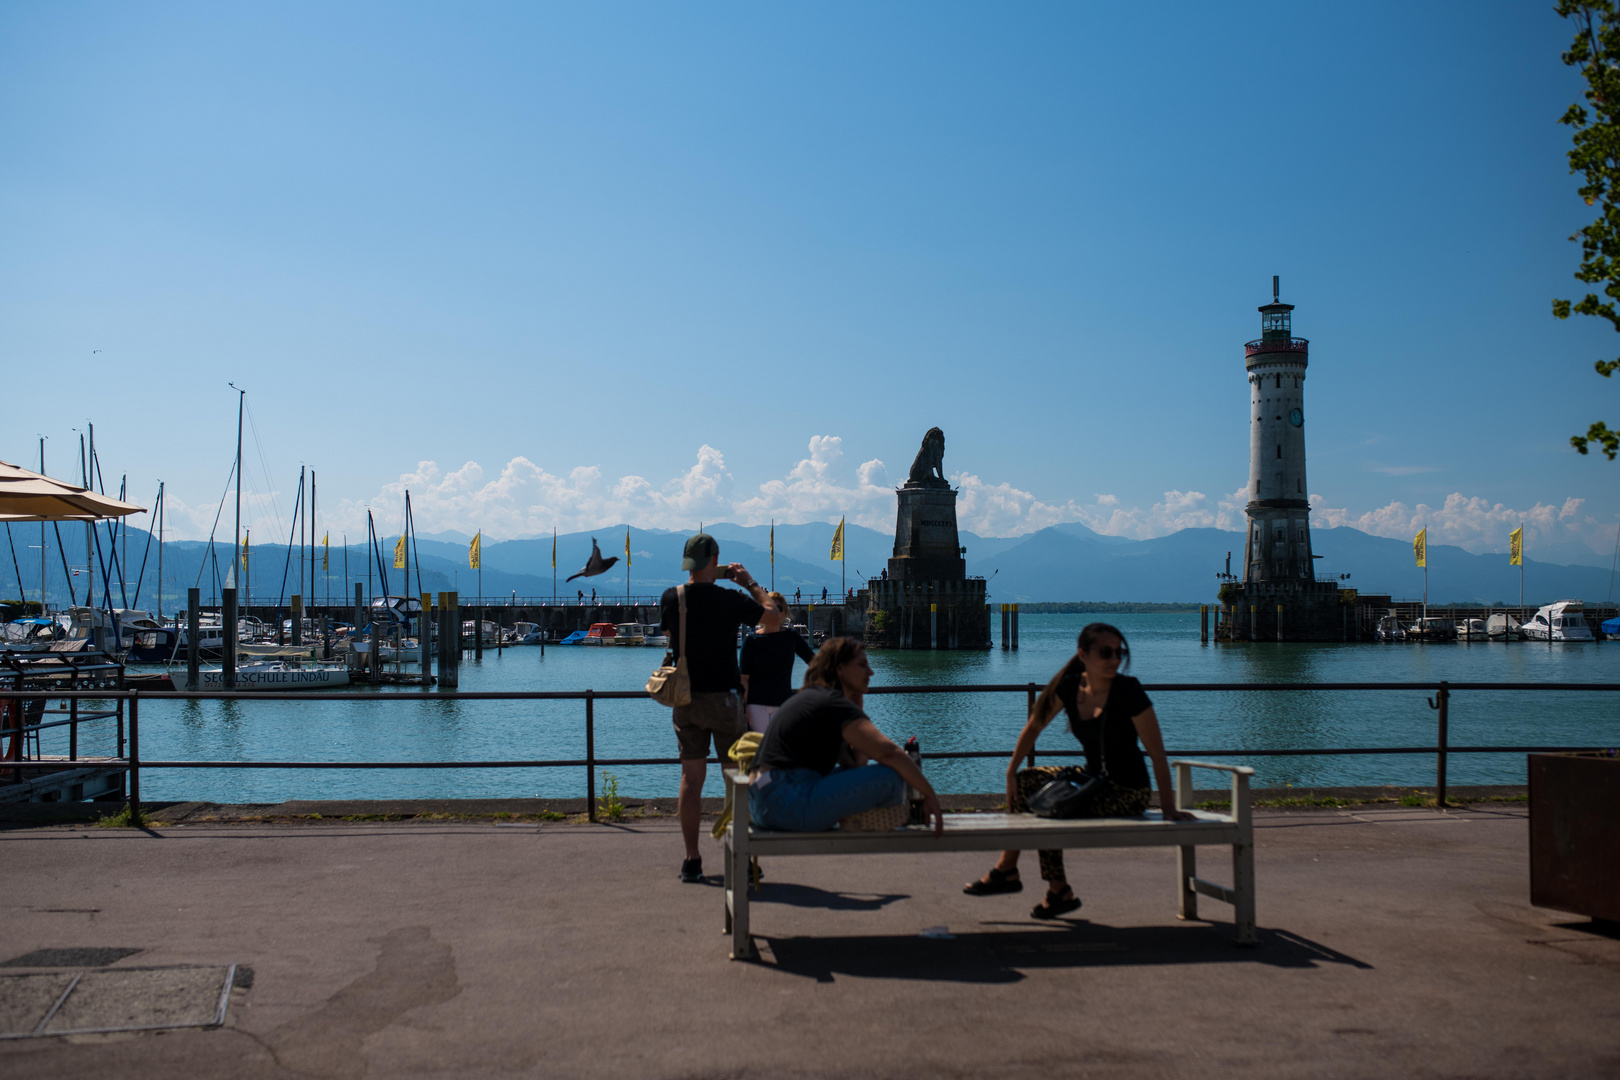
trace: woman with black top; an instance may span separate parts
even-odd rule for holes
[[[826,831],[846,817],[881,806],[898,805],[904,798],[907,783],[919,791],[937,837],[943,829],[942,809],[931,786],[905,752],[882,734],[863,711],[863,697],[872,675],[863,644],[855,638],[841,637],[828,640],[810,663],[802,689],[775,712],[754,759],[749,799],[750,818],[761,828],[788,831]]]
[[[1032,709],[1012,755],[1006,778],[1009,811],[1027,812],[1026,799],[1066,770],[1062,767],[1019,767],[1032,751],[1039,735],[1062,708],[1086,755],[1087,771],[1105,777],[1093,810],[1096,817],[1136,816],[1147,810],[1152,794],[1142,756],[1144,746],[1156,777],[1162,813],[1167,820],[1186,820],[1192,816],[1173,808],[1170,774],[1155,711],[1137,679],[1118,673],[1128,661],[1128,647],[1122,634],[1109,624],[1093,623],[1081,630],[1076,653],[1047,685]],[[1041,876],[1047,883],[1047,896],[1031,913],[1034,918],[1051,919],[1082,907],[1066,879],[1061,850],[1038,851]],[[973,896],[1016,892],[1023,888],[1017,869],[1018,851],[1006,851],[984,877],[967,885],[963,891]]]
[[[747,704],[747,719],[750,730],[763,733],[771,717],[792,693],[792,671],[795,654],[809,664],[816,656],[809,644],[789,624],[787,603],[783,594],[774,591],[768,594],[768,604],[783,615],[778,627],[770,628],[763,622],[757,627],[754,634],[745,639],[740,655],[740,671]]]

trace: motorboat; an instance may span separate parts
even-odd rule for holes
[[[1454,641],[1457,637],[1457,626],[1451,619],[1436,617],[1421,617],[1407,629],[1407,640],[1431,642]]]
[[[524,621],[516,621],[512,629],[505,634],[505,644],[509,646],[524,645],[537,645],[542,643],[543,636],[540,624]]]
[[[48,652],[56,642],[68,636],[54,619],[36,616],[18,618],[5,625],[0,640],[0,651],[25,653]]]
[[[1404,641],[1407,637],[1406,629],[1395,615],[1391,614],[1380,618],[1375,629],[1375,638],[1380,641]]]
[[[1620,618],[1604,620],[1600,625],[1600,630],[1603,636],[1611,640],[1620,639]]]
[[[1460,640],[1486,640],[1489,636],[1485,620],[1480,618],[1464,618],[1457,621],[1456,626],[1456,637]]]
[[[587,643],[588,635],[586,631],[578,630],[573,632],[559,642],[560,645],[583,645]],[[599,639],[595,643],[599,644]]]
[[[1585,619],[1581,600],[1565,600],[1540,607],[1534,616],[1524,624],[1523,631],[1526,637],[1532,640],[1551,641],[1594,641],[1594,636]]]
[[[612,639],[603,642],[618,645],[640,646],[645,644],[645,632],[642,624],[633,622],[616,624],[616,632]]]
[[[302,666],[281,661],[239,665],[236,672],[236,690],[266,690],[327,689],[347,686],[351,679],[346,668],[325,666]],[[220,690],[224,688],[222,669],[213,668],[198,670],[198,688],[204,690]]]
[[[1499,612],[1490,615],[1486,622],[1487,634],[1490,639],[1521,639],[1524,635],[1521,623],[1508,612]]]
[[[667,648],[669,644],[669,638],[660,624],[650,624],[642,624],[642,637],[644,645]]]
[[[599,646],[606,644],[613,644],[617,635],[618,629],[616,624],[603,622],[591,625],[582,644]]]

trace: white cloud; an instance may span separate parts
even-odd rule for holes
[[[1475,553],[1507,551],[1509,532],[1524,524],[1527,551],[1543,550],[1606,553],[1613,527],[1584,513],[1584,499],[1568,498],[1560,505],[1538,503],[1528,509],[1518,509],[1453,492],[1439,508],[1422,503],[1411,507],[1398,501],[1359,514],[1346,509],[1327,508],[1321,496],[1311,496],[1313,524],[1331,526],[1349,526],[1374,535],[1399,539],[1411,539],[1419,529],[1428,528],[1431,543],[1453,544]]]
[[[598,466],[584,464],[556,474],[524,457],[513,457],[492,478],[474,461],[448,471],[426,460],[369,498],[323,501],[318,528],[358,540],[364,536],[366,507],[371,507],[383,535],[397,534],[403,520],[404,492],[410,490],[416,526],[424,533],[481,528],[490,539],[589,529],[624,522],[648,528],[688,529],[705,520],[751,524],[849,520],[881,531],[893,528],[895,500],[884,462],[876,458],[854,465],[836,434],[811,437],[806,454],[780,477],[740,492],[721,450],[706,444],[697,448],[688,467],[662,482],[633,474],[609,480]],[[1525,522],[1528,550],[1540,558],[1574,560],[1611,551],[1614,525],[1593,519],[1580,498],[1518,509],[1455,492],[1440,507],[1393,502],[1370,511],[1328,507],[1322,496],[1310,496],[1314,525],[1350,526],[1377,536],[1406,539],[1425,526],[1436,544],[1453,544],[1477,553],[1505,551],[1508,531]],[[993,482],[966,471],[950,477],[959,491],[958,518],[963,529],[985,536],[1018,536],[1056,524],[1078,522],[1102,534],[1145,539],[1192,527],[1242,530],[1245,526],[1246,487],[1212,498],[1200,491],[1171,489],[1149,507],[1125,505],[1115,493],[1096,493],[1091,502],[1045,500],[1006,481]],[[262,543],[284,539],[292,507],[285,493],[244,491],[244,521]],[[215,502],[191,507],[170,495],[165,514],[169,536],[207,538],[220,507]],[[217,536],[229,536],[234,511],[228,495]]]

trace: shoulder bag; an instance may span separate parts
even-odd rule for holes
[[[654,700],[669,707],[683,707],[691,704],[691,694],[686,655],[686,608],[685,587],[683,583],[676,588],[679,609],[678,634],[681,655],[675,659],[673,646],[667,651],[662,665],[654,671],[647,681],[645,689]]]

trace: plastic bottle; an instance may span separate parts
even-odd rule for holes
[[[920,791],[908,784],[906,793],[909,807],[909,824],[926,824],[923,806],[923,799]],[[906,742],[904,751],[921,773],[921,757],[919,740],[913,735]]]

